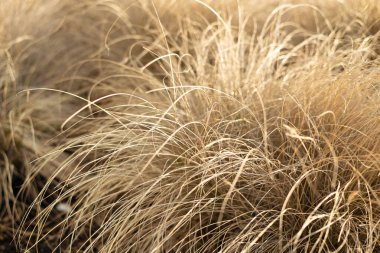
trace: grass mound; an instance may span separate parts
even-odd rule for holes
[[[340,252],[380,252],[380,60],[380,11],[378,1],[221,1],[79,1],[6,0],[0,4],[0,177],[1,219],[10,221],[1,225],[1,235],[13,236],[19,250],[30,252]]]

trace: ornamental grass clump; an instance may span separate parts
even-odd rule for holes
[[[84,1],[78,2],[70,0],[45,2],[34,0],[29,2],[6,1],[0,5],[1,20],[0,111],[0,164],[2,215],[11,218],[8,228],[20,250],[29,252],[259,252],[380,252],[380,61],[380,10],[378,1],[222,1]]]

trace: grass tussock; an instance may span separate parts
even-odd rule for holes
[[[1,233],[13,237],[19,250],[29,252],[327,252],[380,252],[380,32],[380,6],[378,0],[358,1],[197,1],[75,1],[7,0],[0,3],[0,184],[1,218],[10,222],[1,224]]]

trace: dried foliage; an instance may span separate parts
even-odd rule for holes
[[[0,3],[0,184],[1,219],[11,221],[0,224],[0,234],[14,236],[19,251],[32,252],[317,252],[380,252],[380,32],[380,2],[376,0],[211,1],[117,0],[79,1],[5,0]]]

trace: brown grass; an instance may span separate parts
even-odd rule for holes
[[[1,217],[8,217],[10,224],[1,224],[0,234],[11,234],[21,252],[257,252],[380,252],[380,61],[380,10],[378,1],[316,1],[203,1],[140,1],[7,0],[0,2],[0,179]]]

